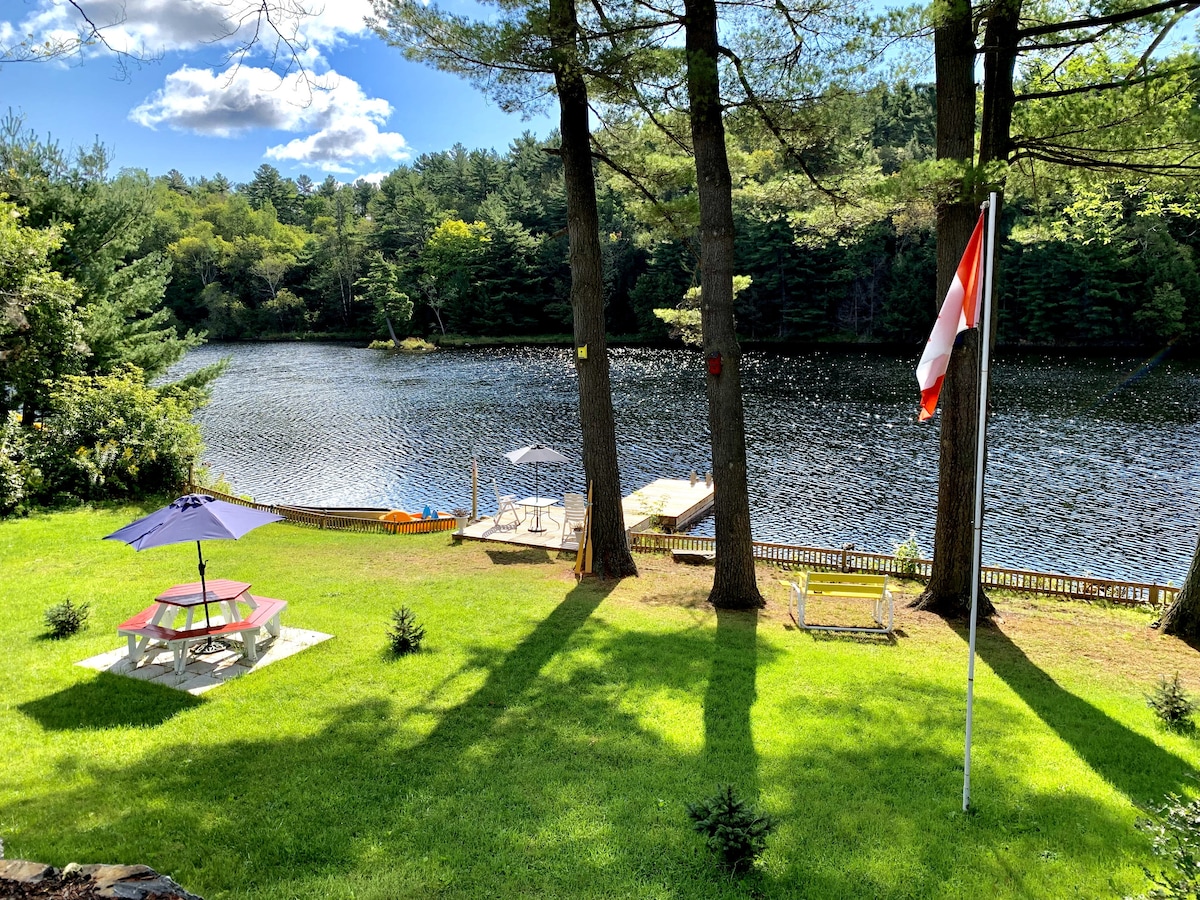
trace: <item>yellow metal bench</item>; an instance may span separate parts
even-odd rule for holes
[[[787,582],[789,589],[789,612],[799,627],[812,630],[818,630],[890,634],[893,630],[893,599],[887,584],[888,576],[871,574],[806,572],[801,583]],[[813,598],[867,600],[873,603],[873,616],[877,627],[861,626],[842,626],[811,624],[806,621],[807,601]],[[884,624],[884,604],[887,608],[887,620]]]

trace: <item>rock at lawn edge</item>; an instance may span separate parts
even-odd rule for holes
[[[185,890],[170,878],[146,866],[102,865],[88,865],[70,864],[61,871],[47,865],[21,860],[0,860],[0,900],[11,898],[40,898],[47,900],[59,898],[110,900],[203,900],[197,896]]]

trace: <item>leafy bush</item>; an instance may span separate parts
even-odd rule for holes
[[[67,498],[86,500],[131,497],[174,492],[186,482],[188,471],[201,447],[199,428],[190,417],[203,396],[195,389],[155,388],[147,384],[142,369],[124,365],[108,376],[65,376],[52,392],[49,409],[40,429],[27,432],[28,460],[42,475],[35,500],[45,503]]]
[[[0,517],[21,509],[28,492],[28,485],[33,475],[24,462],[26,456],[25,439],[19,424],[19,416],[14,412],[6,420],[0,414]]]
[[[1149,811],[1150,818],[1140,820],[1136,823],[1138,828],[1150,835],[1155,855],[1166,862],[1170,868],[1156,875],[1146,868],[1146,874],[1156,886],[1145,898],[1149,900],[1192,900],[1200,891],[1200,800],[1186,801],[1174,794],[1168,794],[1165,802]]]
[[[666,494],[654,498],[638,490],[633,496],[635,503],[635,509],[638,514],[648,517],[647,530],[654,533],[661,533],[665,531],[665,524],[666,520],[663,515],[668,499]]]
[[[391,650],[394,656],[402,656],[419,651],[425,634],[425,628],[416,622],[415,613],[403,606],[394,611],[392,619],[393,629],[388,633]]]
[[[400,349],[403,351],[413,353],[420,353],[433,351],[437,349],[436,345],[420,338],[416,337],[407,337],[401,340]]]
[[[696,831],[705,836],[707,846],[718,856],[722,866],[735,873],[747,871],[765,848],[767,838],[777,827],[777,821],[768,814],[759,812],[752,804],[738,797],[732,785],[720,785],[716,794],[695,804],[687,803],[687,812]]]
[[[223,472],[215,475],[209,463],[202,463],[194,469],[192,485],[205,493],[215,493],[238,497],[244,500],[253,502],[252,495],[238,492],[236,488]]]
[[[908,577],[914,577],[917,573],[917,563],[921,556],[921,551],[915,536],[915,531],[910,531],[909,538],[895,546],[895,555],[899,563],[899,574]]]
[[[1193,726],[1191,718],[1196,706],[1195,702],[1188,696],[1181,683],[1178,672],[1169,680],[1162,676],[1150,695],[1146,697],[1147,703],[1168,727],[1178,730],[1185,730]]]
[[[68,599],[63,602],[51,607],[45,612],[44,617],[51,638],[56,639],[66,638],[79,632],[85,625],[89,615],[89,606],[86,602],[77,606]]]
[[[368,349],[393,350],[410,353],[423,353],[433,351],[437,349],[436,345],[417,337],[406,337],[400,341],[398,345],[390,339],[375,339],[369,344]]]

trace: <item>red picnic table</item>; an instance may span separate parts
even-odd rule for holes
[[[257,636],[260,629],[265,627],[271,636],[279,636],[280,614],[287,605],[286,601],[250,595],[251,584],[227,579],[214,579],[206,583],[204,593],[199,582],[176,585],[155,597],[155,602],[119,626],[118,634],[128,637],[130,663],[136,666],[152,642],[160,642],[173,651],[176,674],[183,674],[188,646],[211,638],[239,636],[243,644],[245,658],[250,662],[257,661]],[[215,603],[222,609],[221,622],[194,624],[196,608]],[[181,612],[186,617],[181,629],[174,626]],[[244,615],[239,606],[246,607]]]

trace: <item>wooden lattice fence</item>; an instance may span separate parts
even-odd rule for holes
[[[1179,588],[1151,583],[1125,581],[1084,576],[1073,576],[985,566],[982,573],[982,582],[985,587],[1033,592],[1093,601],[1100,600],[1123,605],[1159,607],[1172,601]],[[893,555],[872,553],[849,549],[835,549],[760,542],[753,542],[754,557],[787,568],[804,568],[885,574],[920,580],[929,578],[932,559],[900,559]],[[633,550],[652,552],[668,552],[674,549],[715,552],[715,538],[706,537],[639,532],[630,536]]]

